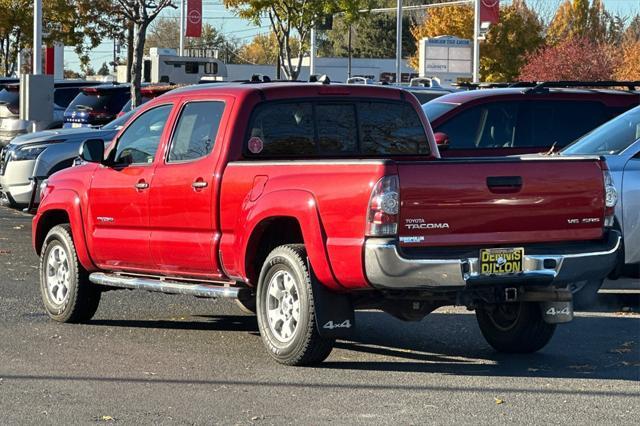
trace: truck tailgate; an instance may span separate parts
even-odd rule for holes
[[[600,239],[603,235],[604,207],[604,188],[602,166],[596,158],[573,159],[566,161],[558,159],[522,159],[517,157],[486,160],[474,159],[398,163],[401,201],[399,235],[401,245],[430,247],[437,246],[463,246],[477,245],[490,246],[544,242],[556,242]]]

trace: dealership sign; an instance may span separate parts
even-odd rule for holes
[[[458,77],[471,76],[472,72],[472,41],[451,36],[440,36],[432,38],[425,38],[420,41],[419,50],[420,67],[419,72],[421,77],[432,76],[441,76],[445,74],[457,75]]]

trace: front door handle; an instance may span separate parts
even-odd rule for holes
[[[197,180],[192,183],[192,187],[195,189],[202,189],[207,187],[208,185],[208,183],[206,181],[202,180]]]
[[[143,181],[140,181],[135,184],[135,188],[138,190],[141,190],[149,188],[149,184],[147,182]]]

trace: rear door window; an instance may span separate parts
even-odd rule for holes
[[[606,112],[604,106],[598,102],[572,101],[536,101],[522,102],[520,125],[521,129],[518,139],[518,146],[525,147],[543,147],[555,144],[555,148],[561,148],[607,121]]]
[[[170,162],[188,161],[193,160],[207,156],[211,152],[213,148],[224,109],[224,102],[214,101],[208,101],[206,102],[194,102],[186,104],[181,113],[171,144],[168,160]]]
[[[406,103],[377,101],[367,102],[322,101],[308,102],[285,102],[263,103],[256,108],[252,116],[246,141],[246,154],[250,157],[283,157],[354,156],[422,155],[429,153],[429,147],[425,131],[419,118],[412,106]]]

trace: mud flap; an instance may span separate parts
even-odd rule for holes
[[[312,288],[315,305],[315,315],[317,328],[320,336],[327,338],[340,339],[350,338],[355,327],[355,319],[353,306],[350,297],[345,294],[335,293],[328,290],[313,277],[312,282]]]
[[[540,307],[542,312],[543,318],[546,323],[552,324],[565,323],[570,322],[573,318],[573,303],[570,301],[566,301],[560,302],[557,301],[553,302],[540,302]]]

